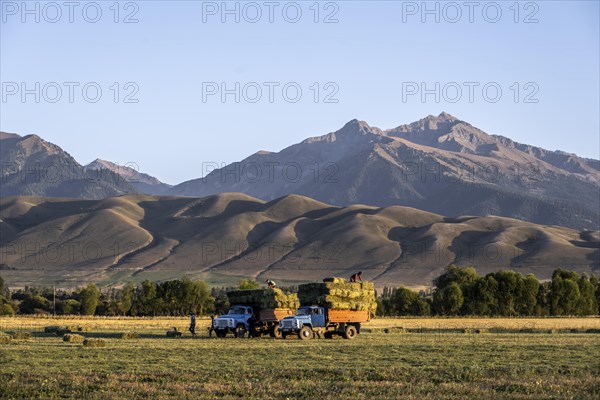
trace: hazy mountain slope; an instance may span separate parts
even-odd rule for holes
[[[122,178],[140,193],[159,195],[164,194],[172,186],[162,182],[156,178],[141,172],[131,166],[125,165],[121,165],[105,160],[97,159],[83,167],[87,171],[99,171],[108,170],[113,172]]]
[[[22,137],[18,135],[0,132],[0,160],[2,164],[1,177],[0,196],[7,196],[19,195],[32,196],[68,197],[98,199],[135,192],[135,189],[113,172],[105,170],[101,173],[95,173],[87,171],[66,152],[59,147],[42,139],[36,135],[29,135]]]
[[[351,121],[338,131],[306,140],[275,153],[261,151],[243,160],[212,172],[206,177],[181,183],[167,192],[174,195],[203,196],[229,191],[241,192],[268,200],[292,193],[299,194],[336,205],[363,203],[379,206],[406,205],[446,215],[502,215],[547,224],[556,224],[582,229],[598,229],[600,222],[600,164],[598,160],[585,159],[559,151],[548,151],[537,147],[520,144],[501,136],[489,135],[477,128],[446,113],[430,116],[411,124],[384,131],[357,120]]]
[[[225,193],[202,198],[131,195],[103,200],[83,200],[30,197],[0,198],[1,262],[17,269],[3,271],[3,276],[12,286],[53,283],[62,286],[76,286],[92,281],[108,284],[147,279],[157,280],[185,276],[203,278],[214,284],[232,284],[243,277],[272,278],[283,283],[314,281],[330,275],[346,276],[361,269],[365,278],[376,281],[377,285],[427,284],[449,264],[476,265],[481,273],[508,267],[546,279],[556,267],[564,267],[587,273],[600,268],[600,232],[578,231],[566,228],[545,226],[503,217],[471,217],[449,218],[408,207],[394,206],[383,208],[360,205],[336,207],[294,194],[267,202],[239,193]]]

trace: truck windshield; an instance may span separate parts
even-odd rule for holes
[[[309,308],[299,308],[296,315],[310,315],[311,313],[311,309]]]
[[[233,314],[245,314],[246,312],[245,308],[243,307],[233,307],[229,310],[228,314],[232,315]]]

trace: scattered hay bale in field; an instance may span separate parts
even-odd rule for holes
[[[587,333],[596,333],[596,334],[600,333],[600,329],[588,329],[584,332]]]
[[[476,330],[475,328],[475,333],[480,334],[487,334],[489,333],[489,329],[485,328],[477,328]]]
[[[83,343],[85,339],[85,337],[81,335],[77,334],[72,334],[68,333],[70,334],[66,334],[63,336],[63,340],[64,342],[73,343]]]
[[[369,282],[348,282],[344,279],[340,278],[327,278],[321,283],[312,283],[300,285],[298,295],[301,306],[307,306],[316,305],[338,310],[350,310],[359,311],[370,310],[375,313],[376,307],[375,291],[373,283]]]
[[[182,336],[182,332],[180,331],[175,327],[173,327],[173,330],[167,331],[166,334],[167,337],[173,337],[175,338],[180,337]]]
[[[472,328],[463,328],[462,331],[462,333],[467,334],[474,334],[476,333],[476,329]]]
[[[120,334],[120,339],[137,339],[139,338],[139,334],[136,332],[124,332]]]
[[[5,333],[0,332],[0,344],[7,344],[11,342],[13,338],[12,337],[12,336]]]
[[[388,328],[384,328],[383,331],[384,333],[389,334],[401,334],[408,333],[408,330],[402,327],[390,327]]]
[[[44,333],[49,333],[56,334],[59,329],[62,327],[53,325],[54,326],[48,326],[44,327]]]
[[[239,304],[264,309],[287,308],[295,310],[299,307],[299,303],[298,296],[294,293],[284,293],[280,288],[260,288],[262,289],[240,290],[235,290],[227,293],[228,298],[231,305]]]
[[[87,347],[104,347],[106,346],[106,342],[104,339],[96,338],[87,338],[83,341],[83,345]]]
[[[70,330],[72,332],[87,332],[91,330],[91,328],[86,326],[74,325],[69,325],[71,326],[66,326],[64,329]]]
[[[26,340],[31,339],[32,336],[30,332],[18,332],[10,331],[12,332],[5,332],[12,337],[12,339],[19,340]]]

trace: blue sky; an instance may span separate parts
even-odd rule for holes
[[[35,133],[65,149],[81,163],[87,163],[98,157],[122,164],[130,163],[170,184],[202,176],[202,162],[233,162],[259,150],[277,151],[308,137],[333,132],[355,117],[386,130],[444,110],[490,133],[553,150],[558,149],[593,158],[600,158],[599,81],[599,2],[577,1],[508,2],[480,2],[472,11],[461,2],[428,2],[426,7],[434,13],[423,14],[422,2],[381,1],[303,2],[273,2],[273,22],[269,21],[269,7],[263,2],[237,2],[239,21],[231,14],[223,14],[222,2],[170,1],[104,2],[77,2],[72,11],[57,1],[58,8],[45,2],[28,2],[29,15],[19,2],[2,1],[0,78],[2,82],[1,130],[23,134]],[[240,101],[236,102],[234,92],[221,98],[221,83],[233,92],[238,82]],[[433,91],[421,99],[421,88]],[[229,2],[226,7],[234,10],[236,2]],[[257,86],[263,95],[257,100]],[[32,91],[22,98],[23,89]]]

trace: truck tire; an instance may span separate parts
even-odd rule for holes
[[[308,340],[313,338],[313,332],[311,327],[307,325],[305,325],[301,327],[301,328],[298,332],[298,338],[301,340]]]
[[[270,331],[270,336],[275,338],[277,339],[282,338],[282,332],[278,330],[279,326],[277,323],[273,325]]]
[[[215,332],[217,337],[220,338],[225,338],[227,334],[227,332],[222,330],[216,330]]]
[[[344,338],[347,339],[355,339],[358,334],[357,328],[353,325],[347,325],[344,332]]]
[[[234,336],[237,338],[243,338],[246,336],[247,330],[244,324],[238,324],[234,331]]]

